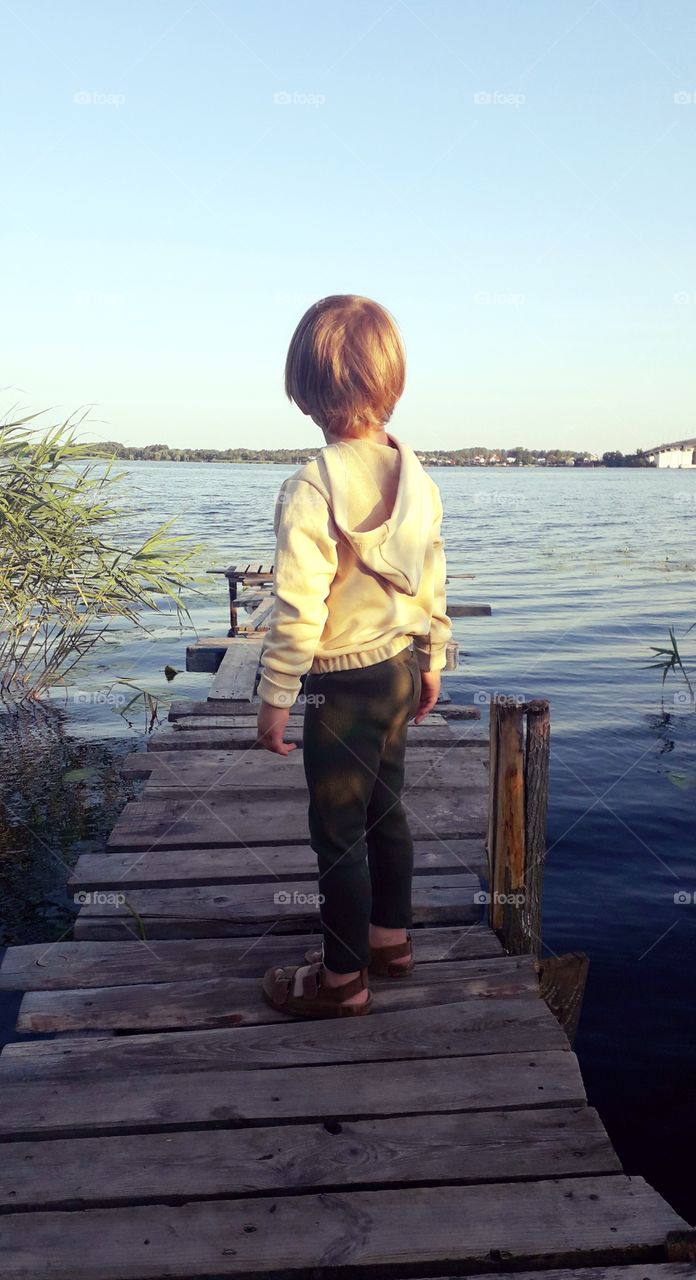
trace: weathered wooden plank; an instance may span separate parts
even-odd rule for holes
[[[492,606],[484,604],[456,604],[450,603],[448,606],[448,615],[452,618],[467,617],[488,616],[492,616]]]
[[[5,1280],[77,1280],[75,1259],[89,1259],[88,1280],[151,1280],[260,1275],[394,1275],[394,1267],[420,1268],[444,1261],[468,1272],[483,1270],[499,1257],[519,1264],[556,1265],[655,1257],[668,1231],[684,1226],[683,1220],[641,1179],[616,1175],[537,1182],[357,1191],[195,1202],[176,1206],[161,1205],[89,1210],[78,1213],[48,1211],[32,1215],[30,1232],[25,1214],[11,1214],[0,1220],[0,1236],[5,1252]]]
[[[0,1057],[0,1074],[3,1084],[9,1080],[64,1080],[139,1077],[155,1073],[173,1074],[214,1071],[235,1072],[243,1068],[291,1067],[321,1064],[366,1063],[473,1057],[488,1059],[488,1055],[535,1055],[543,1051],[569,1052],[568,1040],[551,1012],[541,999],[520,998],[475,1000],[421,1010],[380,1014],[377,1035],[375,1015],[333,1023],[289,1021],[283,1025],[98,1037],[59,1037],[53,1040],[8,1044]],[[423,1084],[423,1071],[417,1075]],[[540,1091],[538,1101],[545,1101]]]
[[[258,700],[252,707],[247,701],[246,709],[232,714],[227,710],[227,704],[207,703],[213,710],[206,715],[187,717],[183,722],[179,720],[163,725],[160,732],[165,730],[178,732],[198,730],[205,732],[212,729],[240,727],[244,728],[256,725],[260,704]],[[430,713],[424,724],[447,727],[444,715],[439,710]],[[293,714],[292,723],[301,723],[303,717]],[[412,722],[409,728],[417,729],[421,727]],[[472,729],[471,725],[464,725],[461,730]],[[241,705],[237,700],[234,705]],[[473,726],[480,730],[481,726]]]
[[[169,707],[168,718],[169,722],[175,722],[192,717],[218,717],[223,714],[230,717],[240,714],[246,717],[250,714],[249,704],[246,700],[234,699],[226,699],[221,703],[217,705],[210,701],[202,701],[191,699],[175,699]],[[290,707],[290,718],[302,718],[304,713],[304,705],[301,701]],[[254,701],[254,710],[258,710],[258,701],[257,697]]]
[[[693,1264],[652,1262],[647,1261],[643,1263],[632,1265],[585,1266],[580,1269],[561,1269],[553,1268],[541,1271],[515,1271],[515,1280],[694,1280]],[[500,1272],[477,1275],[477,1280],[499,1280]],[[440,1276],[435,1280],[447,1280],[447,1277]]]
[[[87,1030],[137,1030],[190,1029],[285,1022],[284,1015],[271,1009],[262,996],[259,975],[252,977],[223,977],[182,980],[170,983],[112,986],[87,990],[31,992],[24,996],[17,1020],[18,1031],[42,1033]],[[500,957],[491,960],[439,962],[422,967],[405,983],[376,978],[370,980],[377,1013],[457,1003],[467,999],[494,998],[528,995],[539,999],[539,987],[535,967],[530,957]],[[298,951],[298,964],[303,959]]]
[[[294,936],[290,945],[287,937],[277,937],[270,933],[258,938],[167,940],[144,944],[140,941],[104,942],[76,942],[63,939],[55,943],[40,943],[8,948],[0,964],[0,989],[23,991],[98,987],[148,982],[154,983],[228,976],[257,976],[272,964],[290,963],[290,949],[299,956],[320,940],[316,933]],[[475,960],[503,955],[502,945],[488,927],[474,925],[465,929],[446,927],[415,930],[414,942],[418,966],[448,960]]]
[[[309,842],[306,794],[287,793],[277,798],[265,796],[262,805],[251,795],[232,799],[212,793],[204,799],[149,799],[129,802],[122,811],[107,842],[107,849],[114,851],[153,848],[199,848],[236,845],[259,846]],[[459,788],[417,789],[403,794],[402,800],[414,839],[458,839],[484,835],[487,804],[486,788],[482,787],[477,791],[471,790],[463,807]]]
[[[457,1184],[551,1178],[621,1172],[621,1166],[597,1113],[589,1107],[417,1116],[386,1120],[145,1134],[4,1144],[0,1164],[0,1209],[86,1208],[90,1206],[242,1196],[295,1189],[365,1187],[376,1184],[444,1183]]]
[[[232,1078],[227,1071],[173,1074],[140,1074],[135,1088],[132,1078],[88,1079],[52,1082],[49,1089],[44,1081],[3,1082],[3,1109],[0,1115],[0,1138],[31,1136],[76,1136],[179,1128],[183,1126],[276,1123],[283,1121],[383,1117],[419,1113],[426,1104],[429,1113],[582,1105],[586,1095],[574,1054],[553,1051],[530,1054],[499,1054],[491,1056],[432,1059],[428,1065],[426,1094],[422,1075],[409,1061],[375,1062],[367,1072],[361,1064],[256,1070],[240,1069]]]
[[[163,750],[213,749],[253,749],[257,740],[255,719],[250,725],[234,728],[229,727],[189,729],[188,722],[183,722],[186,727],[179,727],[182,723],[163,725],[148,738],[148,749],[152,751]],[[466,731],[469,725],[455,721],[447,723],[439,716],[437,721],[428,719],[421,724],[408,726],[408,743],[421,746],[432,745],[461,748],[466,746],[469,739]],[[301,724],[293,719],[286,728],[285,741],[300,744],[302,740]]]
[[[124,777],[149,779],[150,788],[180,786],[187,790],[205,788],[215,791],[249,789],[277,792],[288,790],[306,791],[302,752],[296,751],[283,758],[265,751],[202,751],[186,752],[133,752],[124,759],[121,770]],[[407,754],[405,774],[405,789],[439,786],[461,787],[463,797],[472,785],[479,787],[487,782],[487,747],[483,744],[471,745],[465,754],[435,747],[413,747]]]
[[[262,638],[249,638],[237,645],[228,647],[212,682],[209,693],[209,700],[234,699],[250,702],[254,694],[262,646]]]
[[[123,936],[138,935],[150,939],[170,937],[235,936],[263,931],[264,924],[273,924],[277,932],[293,933],[311,928],[318,922],[317,888],[307,881],[276,883],[197,886],[186,886],[168,889],[130,889],[122,895],[117,893],[92,894],[80,909],[74,928],[75,938],[114,936],[100,931],[121,924]],[[481,916],[478,883],[472,884],[471,876],[444,875],[414,877],[413,894],[413,919],[415,924],[477,923]]]
[[[188,884],[202,885],[261,882],[274,879],[317,880],[317,855],[307,846],[263,846],[257,849],[233,848],[139,851],[81,855],[69,880],[70,889],[104,890],[140,887],[171,887]],[[485,872],[485,860],[481,838],[451,841],[420,841],[415,844],[414,875],[460,872],[478,881]],[[481,886],[477,883],[472,886],[472,893]]]
[[[169,707],[168,718],[169,722],[177,722],[191,717],[206,718],[223,716],[230,717],[237,715],[248,717],[250,710],[248,702],[229,698],[218,702],[175,699]],[[446,720],[451,718],[473,721],[480,721],[481,713],[477,706],[466,704],[456,704],[451,701],[448,694],[443,693],[436,706],[436,712]],[[290,718],[302,718],[304,714],[304,704],[301,697],[290,709]],[[256,712],[260,703],[256,694],[252,701],[252,710]]]

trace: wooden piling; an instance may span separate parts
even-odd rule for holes
[[[541,906],[548,798],[549,731],[550,721],[548,701],[536,700],[527,704],[513,698],[494,696],[490,710],[490,792],[488,838],[490,895],[489,922],[509,952],[540,954]]]

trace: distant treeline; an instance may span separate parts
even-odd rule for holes
[[[509,449],[491,449],[481,446],[450,450],[415,450],[421,460],[431,465],[456,466],[514,465],[519,466],[649,466],[643,456],[638,454],[625,455],[618,451],[605,452],[601,458],[586,452],[575,452],[567,450],[532,450],[519,446]],[[184,462],[241,463],[273,463],[289,465],[301,465],[315,456],[318,448],[292,449],[261,449],[231,448],[223,450],[211,449],[173,448],[165,444],[153,444],[142,447],[126,446],[117,441],[95,443],[93,451],[95,457],[113,457],[125,460]]]

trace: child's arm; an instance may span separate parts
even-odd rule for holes
[[[326,601],[337,567],[337,545],[335,532],[327,503],[320,493],[308,481],[287,481],[281,488],[276,506],[275,525],[277,540],[274,576],[275,601],[261,655],[262,673],[258,691],[263,703],[288,712],[300,689],[300,678],[310,667],[328,615]]]
[[[441,527],[443,511],[439,492],[435,486],[435,515],[432,526],[434,589],[434,599],[430,630],[428,636],[414,636],[414,648],[422,673],[440,672],[446,664],[446,646],[452,635],[452,624],[446,613],[446,562]]]

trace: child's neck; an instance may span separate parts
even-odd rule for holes
[[[348,432],[341,434],[333,434],[327,429],[322,428],[325,438],[329,441],[341,440],[349,442],[365,440],[374,443],[385,445],[390,445],[390,440],[384,428],[380,427],[371,428],[366,432],[352,434]]]

